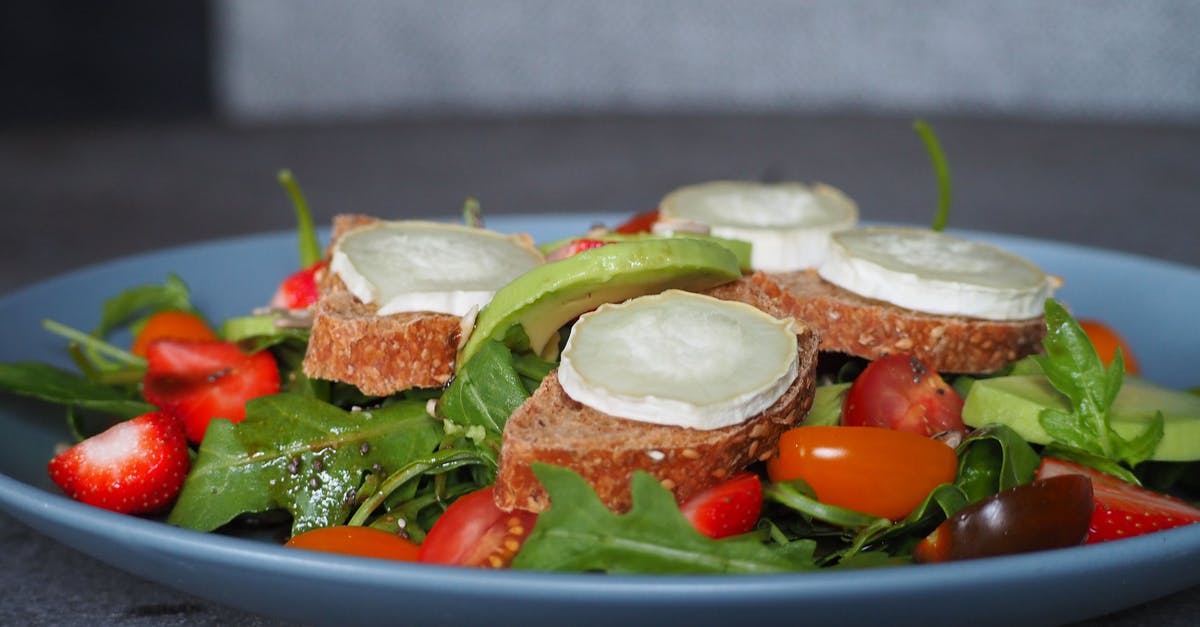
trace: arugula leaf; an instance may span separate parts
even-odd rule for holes
[[[191,303],[189,290],[185,283],[176,275],[171,273],[163,285],[149,284],[129,288],[110,298],[103,304],[101,320],[92,334],[96,337],[103,338],[120,326],[132,323],[135,319],[166,310],[195,311]]]
[[[938,207],[934,222],[931,228],[935,231],[943,231],[947,223],[952,199],[952,189],[949,168],[939,141],[931,126],[923,120],[916,120],[912,125],[924,144],[934,170],[938,185],[939,196]]]
[[[154,406],[133,398],[132,392],[95,382],[65,370],[39,362],[0,363],[0,388],[9,392],[71,407],[103,412],[122,418],[130,418],[155,410]]]
[[[975,502],[1005,489],[1032,481],[1041,460],[1037,452],[1009,426],[996,424],[975,431],[958,446],[959,466],[955,483],[964,493],[970,502]]]
[[[438,403],[439,413],[461,426],[482,426],[494,434],[501,434],[508,417],[531,395],[523,381],[512,352],[501,341],[487,340],[458,373]]]
[[[713,540],[697,532],[681,513],[672,495],[647,473],[637,471],[632,478],[632,508],[627,514],[619,515],[607,509],[584,480],[571,470],[544,464],[533,464],[534,472],[550,494],[552,506],[540,515],[537,523],[513,562],[513,568],[555,571],[596,571],[613,573],[773,573],[816,568],[810,561],[793,559],[804,552],[775,552],[750,535]]]
[[[350,413],[325,403],[290,393],[257,398],[246,404],[247,417],[237,425],[222,419],[211,422],[185,486],[167,520],[171,524],[203,531],[212,531],[242,514],[284,509],[293,514],[292,534],[319,527],[343,524],[357,505],[358,491],[367,472],[399,468],[413,460],[428,457],[440,440],[440,430],[421,402],[399,402],[379,408]]]
[[[318,240],[307,201],[291,171],[286,168],[278,172],[277,179],[289,196],[292,202],[297,222],[297,228],[299,255],[301,267],[307,268],[323,258],[323,252]]]
[[[1068,413],[1048,408],[1039,413],[1039,423],[1059,445],[1076,449],[1086,454],[1107,459],[1133,467],[1149,458],[1161,440],[1163,431],[1163,416],[1158,413],[1143,433],[1129,440],[1124,439],[1111,427],[1109,413],[1123,382],[1124,362],[1119,349],[1110,366],[1105,368],[1085,332],[1064,307],[1050,298],[1044,303],[1047,332],[1044,342],[1046,354],[1036,359],[1052,385],[1070,400],[1072,411]]]

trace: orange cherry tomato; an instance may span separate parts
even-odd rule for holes
[[[638,213],[614,229],[615,233],[632,234],[646,232],[650,232],[654,224],[658,221],[659,213],[658,209],[654,209],[646,212]]]
[[[392,533],[370,527],[352,526],[335,526],[315,529],[294,536],[286,542],[285,546],[316,551],[328,552],[365,557],[406,561],[416,561],[421,547],[413,542]]]
[[[934,487],[955,480],[957,470],[957,457],[953,449],[942,442],[914,433],[876,427],[827,426],[801,426],[785,432],[779,440],[778,453],[767,462],[768,477],[775,482],[802,479],[812,487],[818,500],[823,503],[894,520],[904,518],[920,504]]]
[[[503,511],[494,504],[493,488],[490,486],[460,497],[450,505],[430,530],[421,546],[420,562],[488,568],[507,568],[536,522],[537,514],[523,510]]]
[[[166,338],[184,340],[213,340],[218,338],[204,319],[198,315],[190,312],[175,310],[157,312],[149,317],[135,339],[131,347],[131,352],[136,355],[146,356],[146,347],[153,341]]]
[[[1140,374],[1140,369],[1137,360],[1126,342],[1114,329],[1102,322],[1088,319],[1078,321],[1081,327],[1087,335],[1097,352],[1102,362],[1107,366],[1114,358],[1118,346],[1123,354],[1125,372],[1134,375]]]

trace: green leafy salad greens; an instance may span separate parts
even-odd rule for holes
[[[330,525],[365,525],[405,534],[418,543],[453,499],[493,483],[504,423],[556,365],[533,354],[519,326],[502,340],[487,340],[443,390],[410,390],[387,398],[367,397],[348,385],[306,379],[300,366],[309,331],[290,323],[287,313],[271,311],[223,321],[221,336],[250,348],[271,350],[281,368],[284,391],[249,402],[243,422],[215,421],[196,452],[189,478],[165,522],[190,529],[213,532],[246,524],[290,524],[290,535]],[[1032,479],[1040,461],[1039,449],[1005,425],[993,425],[973,431],[958,445],[958,478],[937,488],[905,519],[894,521],[822,504],[802,480],[765,485],[765,510],[755,531],[718,541],[699,534],[684,518],[670,493],[647,473],[633,477],[633,509],[617,515],[605,508],[588,484],[571,470],[540,464],[534,470],[555,504],[541,516],[513,563],[513,568],[620,573],[761,573],[908,563],[912,546],[950,515],[969,504]],[[137,391],[146,362],[109,342],[115,329],[138,326],[151,313],[169,309],[194,310],[186,284],[170,275],[162,284],[136,286],[106,301],[97,328],[83,332],[47,320],[45,329],[65,337],[76,372],[32,362],[0,364],[0,389],[65,406],[71,432],[81,439],[119,420],[152,410]],[[1122,382],[1122,361],[1103,368],[1079,326],[1058,303],[1046,304],[1048,332],[1045,355],[1024,366],[1038,368],[1070,401],[1070,412],[1046,410],[1040,420],[1055,441],[1044,448],[1137,481],[1136,467],[1148,458],[1163,435],[1161,416],[1136,438],[1124,439],[1110,427],[1108,413]],[[280,177],[296,204],[301,260],[308,265],[322,253],[303,196],[287,172]],[[809,422],[836,422],[840,406],[837,382],[820,391]],[[467,211],[478,220],[478,204],[469,202]]]

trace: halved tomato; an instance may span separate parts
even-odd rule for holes
[[[649,232],[658,220],[659,214],[658,209],[648,211],[636,214],[613,230],[617,233],[629,234]]]
[[[935,371],[929,370],[916,358],[908,355],[894,354],[872,361],[855,380],[847,394],[842,413],[842,424],[849,426],[875,426],[929,436],[948,431],[966,432],[961,416],[963,400]]]
[[[489,486],[461,497],[450,505],[430,530],[420,549],[419,562],[489,568],[507,568],[536,522],[538,515],[524,510],[503,511],[496,506],[493,499],[493,488]]]
[[[284,546],[310,550],[376,558],[406,561],[417,561],[420,547],[411,541],[391,533],[370,527],[352,526],[336,526],[315,529],[293,536]]]

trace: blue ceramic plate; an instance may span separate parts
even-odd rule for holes
[[[45,465],[56,443],[69,439],[58,409],[5,396],[0,403],[0,505],[17,518],[64,543],[122,569],[222,604],[310,624],[397,622],[420,625],[505,624],[619,624],[667,621],[678,624],[755,624],[767,619],[814,624],[1056,624],[1108,613],[1200,583],[1200,525],[1108,544],[960,563],[862,571],[763,576],[614,576],[492,572],[386,562],[290,550],[255,540],[193,532],[84,506],[63,497],[45,476]],[[163,280],[168,272],[178,273],[193,289],[196,304],[215,319],[241,314],[268,299],[279,279],[297,263],[293,235],[285,233],[234,239],[144,254],[82,270],[0,298],[0,361],[43,360],[67,365],[60,340],[41,331],[39,321],[47,316],[82,329],[95,325],[101,301],[127,286]],[[1120,328],[1136,348],[1148,378],[1179,388],[1198,384],[1194,360],[1200,349],[1195,313],[1200,309],[1200,269],[1098,250],[1019,238],[973,234],[1027,256],[1067,281],[1060,295],[1080,316],[1102,318]],[[528,231],[541,241],[581,232],[595,221],[614,222],[618,216],[515,216],[491,219],[489,226],[502,231]]]

